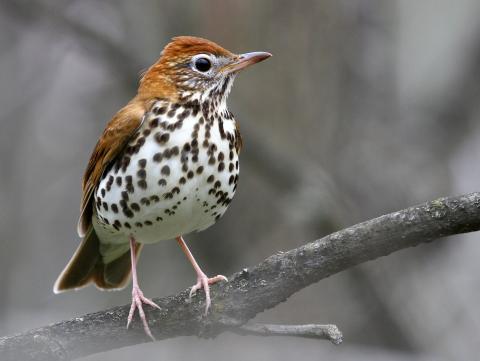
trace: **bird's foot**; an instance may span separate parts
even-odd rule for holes
[[[132,292],[132,301],[131,306],[128,317],[127,324],[127,330],[130,325],[134,315],[135,309],[138,309],[139,315],[142,321],[145,333],[154,341],[156,341],[152,334],[149,327],[143,308],[143,303],[147,304],[158,309],[161,309],[158,305],[149,299],[144,297],[143,293],[139,287],[133,285]]]
[[[193,285],[190,291],[189,298],[191,299],[192,295],[199,289],[203,288],[205,292],[206,303],[205,312],[205,316],[207,315],[211,304],[210,289],[209,285],[214,284],[220,281],[228,282],[228,279],[222,275],[218,275],[209,279],[203,272],[197,274],[197,284]]]

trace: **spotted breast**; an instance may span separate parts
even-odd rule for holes
[[[141,125],[124,150],[108,171],[104,173],[95,195],[95,207],[94,228],[102,242],[114,244],[123,243],[128,250],[128,235],[133,234],[140,243],[152,243],[207,228],[224,214],[235,193],[239,171],[238,150],[241,140],[232,114],[224,107],[215,108],[217,101],[207,102],[201,105],[199,101],[187,101],[176,103],[158,100],[145,115]],[[120,247],[103,247],[103,257],[107,262],[125,251]],[[108,254],[109,250],[114,250],[113,254]]]
[[[140,80],[137,94],[109,120],[94,148],[83,176],[81,210],[77,229],[82,241],[55,283],[54,292],[58,293],[73,289],[78,289],[92,283],[101,289],[122,289],[132,277],[132,301],[127,321],[128,329],[137,308],[146,334],[153,339],[143,308],[143,304],[159,308],[153,301],[145,297],[139,285],[136,267],[140,251],[144,244],[175,238],[198,277],[190,291],[190,295],[203,288],[205,294],[205,315],[211,304],[210,285],[227,280],[225,276],[208,277],[199,266],[183,238],[185,234],[207,228],[224,214],[234,195],[238,179],[239,167],[238,157],[241,146],[241,136],[232,114],[227,108],[227,99],[236,75],[245,68],[269,58],[272,54],[264,52],[233,53],[209,40],[190,36],[174,37],[164,48],[159,58],[145,73]]]

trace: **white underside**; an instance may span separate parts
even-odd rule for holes
[[[213,174],[216,180],[221,182],[220,190],[228,193],[228,197],[232,198],[234,194],[234,185],[228,179],[238,174],[238,159],[236,151],[233,159],[229,159],[230,148],[227,139],[222,139],[217,125],[213,125],[210,130],[210,141],[218,146],[216,154],[222,152],[225,157],[225,170],[218,172],[219,160],[212,165],[208,164],[207,149],[202,146],[205,135],[205,122],[200,128],[198,133],[199,153],[197,162],[193,162],[191,153],[188,162],[188,170],[194,172],[194,177],[188,180],[187,173],[182,168],[179,155],[157,162],[152,161],[155,154],[178,145],[180,152],[185,143],[192,141],[192,133],[201,113],[197,117],[185,119],[181,129],[169,132],[170,137],[167,143],[161,145],[153,139],[157,131],[153,129],[138,153],[132,155],[129,165],[125,171],[112,169],[105,175],[96,192],[96,200],[99,196],[108,206],[108,211],[101,207],[95,210],[93,225],[101,242],[104,257],[113,258],[127,250],[129,236],[133,236],[138,242],[147,244],[169,239],[195,231],[200,231],[212,225],[218,215],[223,215],[228,205],[217,204],[217,198],[209,192],[214,183],[207,182],[207,178]],[[122,191],[125,191],[125,177],[129,174],[133,179],[134,192],[128,194],[128,204],[137,203],[141,210],[134,212],[134,218],[130,218],[120,210],[116,213],[112,212],[111,204],[119,204],[122,198]],[[146,159],[146,175],[147,189],[142,189],[137,184],[138,178],[136,173],[140,159]],[[110,190],[102,197],[101,190],[107,188],[107,183],[110,176],[123,178],[122,185],[118,186],[115,181],[110,186]],[[233,120],[226,120],[223,125],[225,131],[234,134],[235,125]],[[142,198],[150,198],[155,195],[159,197],[159,202],[151,201],[149,206],[141,204]],[[174,194],[172,199],[165,199],[165,193],[171,192],[174,187],[180,187],[180,193]],[[139,132],[148,127],[153,115],[145,119]],[[166,164],[170,170],[170,175],[161,174],[161,170]],[[112,226],[116,219],[122,225],[118,231]],[[162,177],[168,182],[165,186],[157,184]],[[185,184],[178,182],[182,176],[187,179]],[[199,175],[196,170],[203,165],[203,172]],[[231,173],[229,167],[230,163],[236,166]],[[177,118],[165,118],[173,123]],[[136,222],[142,223],[141,227],[134,226]],[[101,221],[102,218],[108,220],[108,224]],[[169,215],[167,210],[175,213]],[[129,223],[130,229],[124,226]],[[146,221],[153,224],[145,225]]]

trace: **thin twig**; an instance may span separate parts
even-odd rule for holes
[[[202,337],[214,337],[221,333],[243,325],[259,313],[277,305],[296,292],[322,279],[359,264],[405,248],[432,241],[441,237],[480,230],[480,192],[466,195],[436,200],[379,217],[347,228],[287,252],[275,254],[250,269],[246,269],[231,276],[229,283],[217,284],[212,287],[212,308],[207,318],[202,317],[205,299],[202,293],[188,302],[188,289],[177,295],[154,300],[163,310],[146,310],[152,332],[157,340],[181,336],[196,335]],[[130,331],[124,327],[130,305],[126,305],[98,312],[12,336],[0,338],[0,357],[1,361],[20,360],[54,361],[74,359],[96,353],[149,341],[143,330],[140,322],[134,322]]]
[[[257,323],[255,324],[249,324],[241,326],[242,327],[232,329],[231,331],[237,334],[244,335],[269,336],[290,336],[311,338],[328,340],[332,342],[333,344],[338,345],[343,342],[343,335],[336,325],[330,324],[323,325],[317,324],[291,325],[263,324]]]

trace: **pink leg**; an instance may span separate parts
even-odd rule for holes
[[[192,265],[197,275],[197,283],[191,288],[190,293],[190,297],[199,289],[203,288],[205,292],[206,302],[205,315],[207,315],[209,309],[211,304],[210,291],[209,285],[221,281],[229,281],[226,277],[222,275],[218,275],[212,278],[208,278],[204,272],[202,271],[189,249],[182,237],[182,236],[175,238],[185,254]]]
[[[132,279],[132,301],[131,306],[128,317],[127,325],[127,329],[128,329],[132,321],[135,309],[139,308],[138,309],[139,315],[142,321],[145,333],[153,340],[155,340],[149,328],[147,320],[145,314],[143,310],[142,303],[144,303],[156,308],[160,309],[160,307],[148,298],[144,297],[143,293],[140,288],[138,282],[136,268],[136,260],[135,251],[136,243],[135,239],[131,235],[130,240],[131,263]]]

